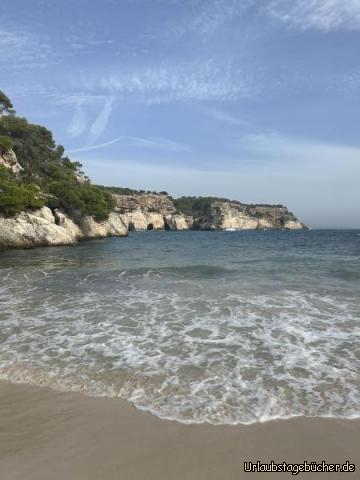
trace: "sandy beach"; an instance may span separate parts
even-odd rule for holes
[[[207,479],[276,478],[295,477],[289,473],[244,473],[244,461],[301,463],[305,461],[344,463],[348,460],[355,465],[360,465],[360,421],[354,420],[312,419],[300,418],[247,426],[234,426],[186,425],[171,421],[161,420],[145,412],[138,411],[130,404],[118,399],[89,397],[81,394],[55,392],[49,389],[0,382],[0,462],[1,480],[93,480],[97,479],[118,480]],[[301,473],[297,478],[358,478],[359,472],[353,473]]]

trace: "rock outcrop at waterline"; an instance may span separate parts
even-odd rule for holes
[[[111,212],[106,220],[97,221],[91,216],[86,215],[80,216],[76,222],[68,215],[59,209],[51,209],[44,206],[41,208],[24,210],[12,215],[6,215],[0,212],[0,249],[11,248],[30,248],[40,246],[72,245],[83,239],[102,238],[112,236],[128,236],[128,229],[121,217],[116,211]],[[0,166],[10,170],[18,179],[20,173],[24,170],[18,161],[14,151],[10,149],[0,154]],[[77,177],[78,183],[86,183],[85,177]],[[42,194],[39,187],[39,196]],[[0,187],[0,195],[3,193]]]
[[[281,205],[250,205],[237,202],[216,201],[211,204],[211,211],[209,215],[194,220],[195,227],[204,230],[227,230],[280,229],[297,230],[304,229],[307,227],[302,223],[285,207]]]
[[[114,195],[116,202],[116,211],[121,217],[125,225],[131,230],[187,230],[191,229],[202,230],[239,230],[262,229],[281,229],[298,230],[308,228],[299,221],[287,208],[281,205],[250,205],[239,202],[223,200],[211,202],[209,212],[203,216],[186,215],[178,211],[170,197],[158,194],[135,194],[133,195]]]
[[[157,194],[139,194],[135,195],[113,195],[116,202],[116,206],[115,211],[118,213],[129,230],[186,230],[192,228],[194,223],[193,217],[185,215],[177,211],[170,197],[165,195]]]
[[[279,205],[249,205],[238,202],[222,201],[215,201],[211,203],[209,214],[199,217],[187,215],[177,211],[170,197],[158,194],[141,194],[137,195],[114,195],[117,205],[106,221],[96,221],[93,217],[87,216],[76,222],[63,212],[57,209],[53,210],[47,207],[35,210],[24,211],[12,216],[0,215],[0,248],[27,248],[39,246],[60,245],[72,245],[81,240],[95,238],[102,238],[110,236],[127,236],[130,230],[224,230],[279,229],[298,230],[307,228],[286,207]]]
[[[76,243],[80,240],[113,236],[127,236],[129,230],[226,230],[279,229],[298,230],[308,228],[283,206],[263,205],[250,205],[227,201],[218,201],[211,203],[210,214],[200,217],[189,216],[177,211],[171,199],[165,195],[145,194],[137,195],[115,195],[116,205],[115,209],[105,221],[96,221],[93,217],[87,216],[83,218],[77,223],[63,212],[57,209],[53,210],[47,207],[35,210],[23,211],[11,217],[0,215],[0,248],[26,248],[51,245],[71,245]]]
[[[37,209],[22,211],[11,216],[0,214],[0,248],[27,248],[39,246],[60,245],[72,245],[83,239],[100,238],[111,236],[127,236],[130,230],[233,230],[256,229],[286,229],[295,230],[307,228],[299,220],[282,205],[250,205],[228,200],[214,200],[207,203],[207,212],[199,216],[195,214],[191,215],[185,214],[177,209],[171,197],[163,194],[147,193],[139,193],[130,195],[124,195],[112,194],[115,201],[115,208],[104,221],[96,221],[92,216],[82,216],[76,221],[58,208],[52,209],[45,206]],[[0,164],[9,169],[17,176],[22,169],[13,150],[1,155]]]
[[[57,209],[53,211],[47,207],[42,207],[41,209],[24,211],[10,217],[0,215],[0,248],[30,248],[38,246],[72,245],[83,239],[98,238],[110,236],[126,236],[128,231],[120,217],[115,212],[111,213],[106,221],[99,222],[88,216],[83,218],[77,225],[69,216]]]
[[[126,236],[130,230],[231,230],[254,229],[301,229],[306,227],[282,205],[250,205],[215,197],[182,197],[175,200],[164,191],[159,193],[119,187],[106,187],[92,184],[83,171],[81,163],[72,161],[64,153],[64,148],[56,143],[51,132],[45,127],[29,123],[25,118],[17,117],[7,96],[1,92],[2,107],[0,122],[0,248],[26,248],[45,245],[69,245],[83,239],[112,236]]]

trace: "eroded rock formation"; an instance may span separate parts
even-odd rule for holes
[[[83,239],[100,238],[111,236],[127,236],[128,229],[118,212],[111,212],[107,219],[103,221],[96,221],[92,216],[86,216],[80,219],[77,223],[65,213],[57,209],[52,210],[46,206],[38,209],[23,211],[12,216],[7,216],[0,213],[0,249],[7,248],[29,248],[39,246],[72,245]],[[20,173],[23,169],[17,160],[16,155],[12,149],[0,155],[0,165],[10,169],[16,174]],[[81,183],[87,181],[85,177],[78,177],[77,180]]]
[[[1,153],[0,154],[0,165],[1,165],[12,170],[12,172],[16,174],[20,173],[23,169],[21,165],[19,163],[16,156],[15,152],[11,149],[5,152]]]
[[[12,216],[0,215],[0,248],[25,248],[46,245],[71,245],[83,239],[96,238],[111,236],[126,236],[130,230],[187,230],[191,229],[210,230],[278,229],[279,228],[295,230],[306,228],[287,208],[281,205],[249,205],[238,202],[221,200],[210,202],[208,214],[200,216],[187,215],[177,210],[171,198],[167,195],[142,193],[130,195],[113,195],[117,205],[106,221],[96,221],[93,217],[87,216],[76,222],[62,211],[45,207],[35,210],[24,211]],[[22,170],[14,152],[11,150],[1,155],[0,164],[10,169],[17,174]]]
[[[111,213],[106,221],[99,222],[88,216],[76,223],[67,215],[57,209],[53,211],[46,207],[31,211],[25,211],[10,217],[0,215],[0,248],[25,248],[46,245],[71,245],[83,239],[96,238],[111,236],[127,236],[129,230],[187,230],[191,229],[206,230],[239,230],[262,229],[281,229],[298,230],[308,228],[282,205],[251,205],[227,201],[215,201],[211,203],[209,214],[201,217],[189,216],[177,211],[170,197],[164,195],[146,194],[137,195],[115,195],[116,203],[115,211]]]
[[[186,230],[190,229],[211,230],[277,229],[281,228],[294,230],[306,228],[287,208],[281,205],[251,205],[227,201],[215,201],[211,203],[209,213],[200,217],[186,215],[177,211],[170,197],[158,194],[139,194],[135,195],[115,195],[116,201],[116,211],[121,217],[125,225],[131,230]]]
[[[128,231],[118,214],[112,212],[106,221],[98,222],[91,217],[85,217],[79,225],[75,223],[72,219],[62,212],[58,210],[53,211],[46,207],[41,207],[43,208],[31,211],[25,211],[8,218],[0,214],[0,248],[29,248],[39,246],[62,245],[72,245],[83,239],[112,236],[126,236]]]
[[[192,227],[193,219],[187,220],[185,216],[177,212],[172,200],[167,195],[153,194],[139,194],[137,195],[114,195],[116,202],[116,206],[115,210],[121,217],[125,225],[131,230],[184,230]]]
[[[200,229],[211,230],[241,230],[264,229],[282,229],[297,230],[306,228],[287,208],[281,205],[253,205],[243,204],[239,202],[228,202],[220,201],[211,203],[211,213],[201,218],[195,219],[195,227]]]

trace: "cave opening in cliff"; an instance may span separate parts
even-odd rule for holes
[[[128,230],[130,231],[134,231],[135,229],[134,223],[133,222],[129,222],[128,226]]]
[[[151,223],[149,223],[147,227],[147,230],[153,230],[154,229],[154,225]]]
[[[170,231],[171,229],[169,224],[165,221],[164,224],[164,230],[166,231]]]

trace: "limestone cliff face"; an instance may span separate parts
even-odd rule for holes
[[[1,153],[0,156],[0,165],[10,169],[13,173],[17,174],[24,169],[22,167],[19,163],[16,156],[15,152],[11,149],[6,152]]]
[[[63,212],[57,209],[53,211],[46,207],[35,210],[30,210],[21,212],[11,217],[0,214],[0,249],[5,248],[29,248],[39,246],[54,245],[72,245],[83,239],[100,238],[111,236],[127,236],[128,230],[120,216],[117,212],[111,212],[108,218],[104,221],[96,221],[93,217],[89,216],[82,218],[78,225],[70,217]],[[23,169],[17,160],[16,154],[12,149],[0,155],[0,164],[10,169],[16,174],[20,173]],[[88,180],[84,177],[77,177],[78,183],[83,183]]]
[[[72,219],[62,212],[58,210],[52,211],[46,207],[41,207],[43,208],[31,211],[24,211],[12,217],[6,217],[0,214],[0,248],[29,248],[39,246],[72,245],[83,239],[100,237],[115,236],[127,236],[127,229],[118,214],[112,212],[106,221],[100,222],[95,221],[92,217],[85,217],[79,226]]]
[[[209,214],[199,218],[187,215],[177,211],[171,199],[165,195],[145,194],[138,195],[115,195],[116,205],[115,209],[105,221],[96,221],[91,217],[84,217],[79,223],[75,223],[68,215],[57,209],[53,211],[46,207],[31,211],[24,211],[12,217],[7,217],[0,214],[0,248],[26,248],[49,245],[69,245],[74,244],[83,239],[100,238],[111,236],[127,236],[129,230],[187,230],[191,229],[208,230],[288,229],[295,230],[307,228],[286,207],[279,205],[249,205],[238,202],[222,201],[212,201]]]
[[[178,213],[173,203],[169,197],[165,195],[155,194],[139,194],[137,195],[114,195],[116,202],[116,206],[115,210],[120,216],[126,226],[131,230],[183,230],[191,228],[193,224],[193,218]]]
[[[91,216],[84,217],[80,224],[80,228],[84,238],[99,238],[113,236],[119,237],[123,236],[127,236],[128,230],[120,216],[116,212],[112,212],[105,221],[97,221]]]
[[[82,218],[80,222],[76,223],[67,215],[57,209],[53,211],[46,207],[35,210],[21,212],[10,218],[0,214],[0,248],[26,248],[45,245],[71,245],[83,239],[96,238],[111,236],[126,236],[129,230],[187,230],[191,229],[212,230],[274,229],[278,228],[295,230],[307,228],[285,207],[280,205],[249,205],[238,202],[222,201],[213,201],[210,206],[209,214],[199,217],[190,216],[178,211],[170,196],[156,194],[136,194],[132,195],[113,195],[117,205],[106,221],[100,222],[89,216]],[[18,174],[22,168],[18,163],[14,152],[10,151],[1,156],[0,163],[11,169]]]
[[[195,220],[195,228],[209,230],[241,230],[264,229],[284,229],[297,230],[306,228],[286,207],[279,205],[249,205],[238,202],[228,202],[220,201],[211,203],[211,213],[204,217]]]
[[[185,215],[184,214],[175,212],[175,213],[167,215],[164,216],[165,226],[166,230],[188,230],[193,228],[194,226],[194,217]]]
[[[279,205],[251,205],[227,201],[215,201],[211,203],[209,214],[201,217],[189,216],[177,211],[170,197],[158,194],[137,194],[133,195],[114,195],[117,204],[116,210],[129,230],[186,230],[190,229],[209,230],[238,230],[261,229],[302,229],[306,228],[286,207]]]

